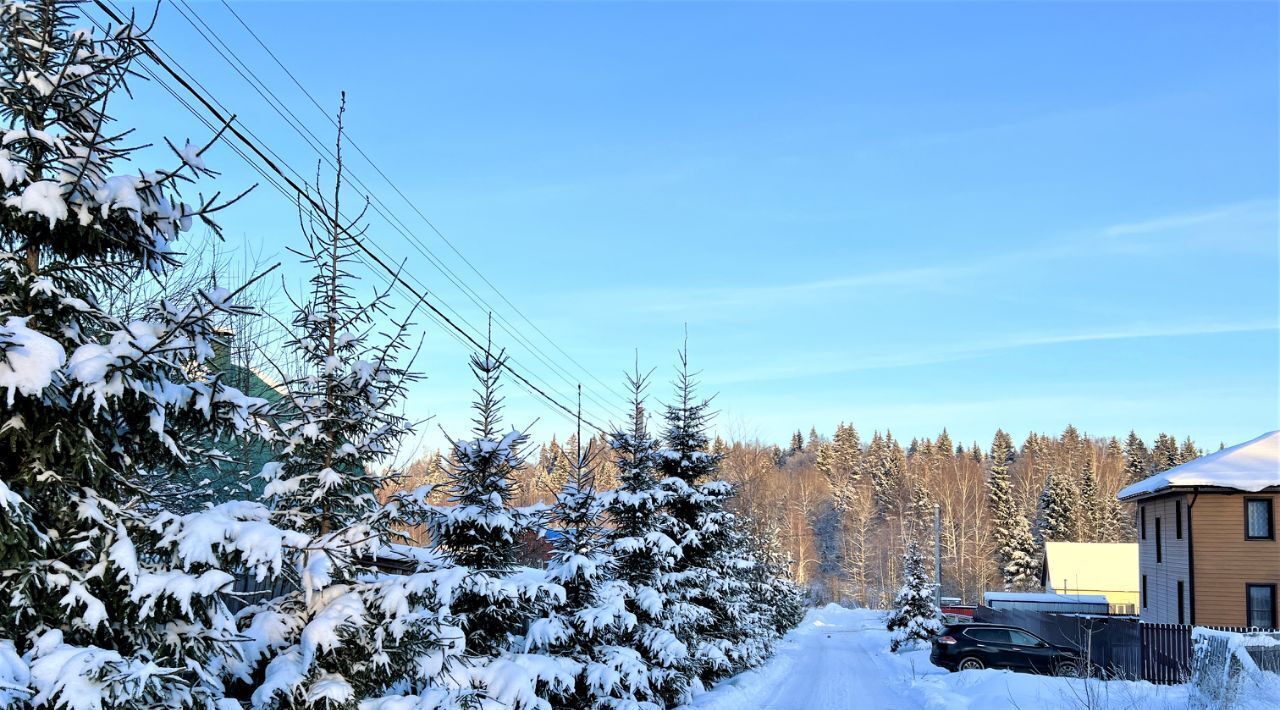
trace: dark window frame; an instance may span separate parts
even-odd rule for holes
[[[1163,563],[1162,536],[1162,532],[1161,519],[1158,515],[1155,519],[1155,543],[1156,563]]]
[[[1183,537],[1182,508],[1182,499],[1175,499],[1175,525],[1176,539],[1181,540]]]
[[[1269,628],[1273,629],[1278,628],[1277,611],[1277,585],[1274,583],[1245,583],[1245,626],[1249,628],[1252,616],[1251,597],[1251,591],[1255,588],[1265,588],[1270,590],[1270,607],[1269,611],[1271,619],[1271,627],[1258,627],[1261,628]]]
[[[1146,506],[1140,506],[1140,536],[1143,540],[1147,539],[1146,510]]]
[[[1176,582],[1177,606],[1177,623],[1181,625],[1185,624],[1185,589],[1183,581],[1179,580]]]
[[[1246,540],[1275,540],[1275,530],[1274,499],[1267,497],[1245,497],[1243,506],[1244,520],[1244,534]],[[1267,534],[1260,536],[1250,534],[1249,523],[1249,509],[1251,503],[1265,503],[1267,506]]]
[[[1141,600],[1141,605],[1143,609],[1148,608],[1148,594],[1147,575],[1143,574],[1141,577],[1141,588],[1140,592]]]

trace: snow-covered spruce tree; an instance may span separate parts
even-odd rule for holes
[[[1051,465],[1039,502],[1038,531],[1043,541],[1076,541],[1078,507],[1075,505],[1077,497],[1063,470]]]
[[[627,607],[632,594],[630,584],[612,577],[615,561],[610,553],[609,537],[603,524],[604,505],[595,490],[596,449],[588,448],[562,452],[557,459],[568,464],[566,480],[546,518],[549,530],[557,533],[546,572],[547,579],[564,587],[564,600],[551,606],[543,617],[533,621],[526,636],[525,652],[549,655],[561,671],[539,690],[556,707],[591,708],[657,708],[649,682],[649,667],[637,649],[625,646],[638,619]],[[581,416],[577,441],[581,441]]]
[[[659,470],[664,476],[660,484],[667,493],[665,533],[681,547],[681,556],[669,578],[668,598],[678,636],[691,651],[691,671],[703,685],[761,663],[770,651],[771,636],[750,613],[750,590],[746,578],[755,561],[749,559],[733,514],[725,506],[734,493],[732,485],[716,479],[720,459],[709,452],[707,430],[713,415],[709,400],[697,397],[695,380],[688,367],[687,350],[681,350],[677,372],[675,400],[664,408],[663,448],[659,453]]]
[[[680,625],[667,601],[669,575],[680,556],[680,548],[663,530],[670,530],[674,521],[668,519],[664,507],[669,495],[657,480],[657,454],[660,444],[649,435],[646,402],[647,377],[637,369],[627,378],[631,397],[631,407],[625,424],[610,435],[609,442],[620,477],[619,488],[601,495],[612,523],[610,552],[615,561],[615,577],[629,585],[631,592],[627,607],[638,620],[629,633],[629,645],[637,650],[648,667],[648,684],[653,694],[650,699],[674,704],[688,695],[690,687],[688,646],[674,633]]]
[[[534,683],[555,684],[543,677],[541,667],[530,668],[503,656],[509,654],[526,625],[553,601],[563,600],[564,589],[546,580],[543,574],[517,566],[516,539],[539,522],[510,505],[516,475],[525,464],[522,450],[528,436],[520,430],[502,431],[499,383],[506,356],[487,347],[485,352],[473,354],[469,363],[478,383],[472,438],[453,441],[452,454],[446,463],[448,504],[437,507],[427,521],[434,546],[451,565],[469,572],[458,584],[451,608],[465,631],[467,656],[471,662],[473,683],[492,697],[515,707],[537,707],[540,702],[533,689]]]
[[[892,632],[890,650],[895,652],[904,647],[909,648],[938,634],[941,630],[941,614],[934,600],[933,584],[929,580],[924,557],[918,544],[911,540],[907,546],[903,560],[903,584],[894,600],[894,606],[887,621],[887,629]]]
[[[110,289],[178,267],[171,243],[201,220],[217,231],[209,217],[230,202],[183,203],[179,188],[211,175],[198,145],[171,146],[173,166],[129,175],[126,165],[135,151],[105,113],[108,99],[122,96],[131,61],[142,49],[142,33],[130,24],[103,36],[70,27],[80,19],[72,1],[0,2],[0,120],[4,128],[0,163],[0,389],[0,599],[0,655],[22,658],[21,687],[4,689],[7,702],[83,707],[208,707],[219,703],[223,691],[218,675],[236,628],[217,592],[230,584],[233,564],[276,564],[287,536],[269,525],[265,507],[232,503],[189,516],[161,515],[140,482],[149,471],[187,467],[220,458],[210,447],[222,436],[258,428],[264,405],[204,373],[219,341],[218,320],[246,313],[225,288],[197,291],[191,303],[157,302],[139,319],[123,323],[100,306]]]
[[[364,232],[361,213],[352,218],[342,216],[343,165],[341,155],[344,105],[339,111],[336,173],[326,215],[301,207],[306,252],[299,252],[311,272],[309,297],[295,305],[289,349],[299,355],[299,371],[284,382],[288,420],[281,424],[282,453],[263,468],[264,493],[278,525],[305,535],[306,543],[293,552],[287,571],[292,590],[244,610],[239,617],[245,636],[244,661],[235,668],[242,681],[256,681],[254,670],[265,663],[265,673],[252,696],[253,707],[353,707],[357,701],[393,693],[424,693],[437,698],[449,697],[441,678],[453,656],[461,653],[462,633],[440,614],[460,573],[416,556],[412,575],[379,574],[374,562],[404,537],[393,525],[411,518],[413,499],[400,496],[383,505],[378,494],[399,476],[386,465],[411,427],[399,410],[408,385],[417,377],[399,362],[408,356],[408,320],[384,324],[390,318],[386,291],[365,299],[356,297],[348,268]]]
[[[1150,453],[1141,437],[1131,430],[1124,446],[1125,466],[1125,471],[1128,482],[1133,483],[1144,479],[1150,475],[1151,471]]]
[[[771,625],[775,634],[781,636],[801,622],[805,613],[805,602],[803,592],[788,575],[790,565],[780,541],[782,525],[780,518],[750,520],[746,526],[745,541],[751,559],[756,563],[747,573],[752,610],[755,617]]]
[[[1018,507],[1012,494],[1009,469],[1014,460],[1015,452],[1011,437],[1002,430],[998,430],[992,442],[988,483],[988,497],[992,513],[996,560],[1006,589],[1028,589],[1039,583],[1038,549],[1031,531],[1030,522]]]

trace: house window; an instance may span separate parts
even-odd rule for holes
[[[1272,499],[1268,498],[1245,498],[1246,539],[1274,539],[1274,523]]]
[[[1146,512],[1146,506],[1140,506],[1140,536],[1143,540],[1147,539]]]
[[[1184,581],[1177,581],[1176,585],[1177,605],[1177,622],[1180,626],[1185,623],[1184,618],[1184,606],[1185,602]]]
[[[1147,579],[1147,575],[1141,575],[1141,588],[1140,592],[1142,606],[1145,610],[1148,606]]]
[[[1179,499],[1175,501],[1175,523],[1176,539],[1181,540],[1183,536],[1182,529],[1183,529],[1182,518],[1182,501]]]
[[[1270,629],[1276,627],[1276,584],[1247,584],[1246,589],[1246,617],[1247,625],[1251,627]]]
[[[1160,517],[1155,517],[1155,541],[1156,563],[1162,563],[1162,544],[1161,521]]]

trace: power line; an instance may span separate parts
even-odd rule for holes
[[[234,117],[228,118],[202,93],[151,48],[151,43],[143,43],[142,49],[149,59],[168,74],[232,135],[300,198],[320,215],[328,215],[327,209],[293,179],[259,146],[234,125]],[[490,348],[482,345],[469,333],[460,327],[424,295],[401,277],[399,271],[391,267],[361,239],[352,239],[357,247],[383,271],[450,328],[465,339],[478,352],[489,352]],[[554,398],[504,361],[503,366],[513,377],[571,418],[577,418],[578,413]],[[94,0],[94,4],[113,21],[121,25],[126,24],[120,15],[103,0]],[[583,423],[602,433],[604,429],[583,417]],[[178,98],[188,109],[194,111],[190,103]],[[248,160],[248,156],[237,150],[241,157]]]
[[[568,353],[553,339],[548,336],[512,302],[472,263],[400,189],[364,151],[354,140],[349,141],[353,147],[375,171],[441,240],[505,303],[523,320],[565,357],[604,388],[625,401],[626,397],[611,386],[598,378]],[[226,0],[222,0],[222,4],[228,11],[304,94],[322,115],[332,122],[332,118],[315,98],[250,26],[243,19]]]
[[[349,166],[345,172],[364,193],[374,210],[405,238],[411,246],[480,310],[487,311],[495,317],[500,328],[528,350],[532,356],[571,386],[577,384],[576,377],[546,354],[505,317],[456,274],[384,203],[379,195],[368,187]],[[333,153],[261,78],[222,38],[186,0],[175,0],[175,9],[210,46],[271,108],[308,146],[333,168]],[[598,378],[570,356],[534,324],[482,275],[403,193],[351,138],[348,142],[454,252],[538,333],[590,377],[600,383]],[[236,18],[323,114],[319,103],[237,14]],[[585,396],[608,411],[626,400],[602,382],[601,386],[617,399],[613,404],[604,402],[589,388]],[[456,317],[476,331],[476,327],[450,307]],[[560,396],[565,396],[549,384],[543,382]],[[425,289],[425,284],[410,274]],[[448,306],[437,294],[437,299]],[[325,114],[332,124],[333,118]]]
[[[181,62],[157,45],[155,45],[155,49],[151,51],[148,51],[148,55],[162,62],[166,59],[171,66],[165,66],[166,71],[172,74],[177,71],[171,67],[176,67],[186,73],[186,78],[203,92],[203,95],[198,92],[194,94],[203,103],[207,103],[206,98],[214,104],[230,117],[230,122],[236,122],[237,120],[228,107],[224,104],[196,77],[182,66]],[[291,180],[288,176],[281,173],[281,177],[287,179],[295,185],[300,184],[306,184],[306,179],[281,156],[273,149],[249,127],[241,122],[238,124],[243,127],[243,131],[251,138],[257,141],[265,152],[270,155],[270,161],[275,163],[272,168],[279,172],[281,166],[289,171],[294,176]],[[465,317],[452,307],[448,302],[441,298],[436,298],[442,306],[453,314],[453,319],[459,321],[465,325],[470,326],[473,330],[477,330],[474,325],[467,321]],[[553,386],[534,372],[530,371],[529,376],[538,381],[541,385],[538,389],[546,388],[556,395],[562,398],[565,396]],[[309,194],[305,194],[309,203],[314,206],[318,200],[321,214],[327,215],[328,206],[327,202],[323,196],[316,197]],[[379,252],[384,260],[390,262],[394,261],[385,248],[370,240],[370,244]],[[416,282],[424,294],[431,291],[422,281],[412,274],[408,274],[409,278]],[[184,101],[184,105],[187,105],[188,110],[202,119],[202,121],[216,133],[217,129],[212,126],[208,121],[204,121],[194,109]],[[441,268],[442,265],[432,263],[436,266],[438,270],[457,285],[461,285],[451,275]],[[409,297],[402,288],[399,293],[412,303],[419,299]],[[237,151],[241,158],[253,165],[252,160],[241,151]],[[163,79],[152,72],[148,72],[152,78],[163,85]],[[516,363],[516,359],[507,355],[506,359],[509,366]],[[396,226],[386,214],[380,211],[378,212],[388,219],[388,222],[392,224],[393,228]],[[367,258],[362,260],[370,269],[374,269],[373,265],[369,263]],[[459,328],[459,332],[463,332],[461,328],[451,321],[448,325],[455,328]],[[312,134],[312,139],[323,146],[322,142]],[[292,198],[287,190],[282,193],[287,198]],[[169,93],[177,98],[175,91],[169,90]],[[474,304],[483,309],[483,306],[473,300]],[[115,7],[116,12],[121,15],[124,13]],[[405,234],[404,228],[400,227],[401,234]],[[110,4],[114,7],[114,3],[109,0],[105,0]],[[473,342],[477,342],[469,336],[467,338]],[[227,141],[228,145],[235,146],[229,141]],[[413,238],[411,234],[406,234],[409,238]],[[257,170],[256,166],[253,167],[261,174],[261,170]],[[416,289],[411,293],[419,293]],[[180,75],[178,77],[180,80],[184,78]],[[159,51],[159,55],[155,54],[155,51]],[[116,19],[117,23],[122,20]],[[163,54],[163,59],[159,56]],[[190,91],[195,91],[195,89],[190,89]],[[294,128],[295,132],[299,129]],[[325,157],[322,153],[321,158]],[[531,394],[537,395],[530,391]],[[101,6],[101,2],[97,3]],[[466,343],[462,344],[466,347]],[[279,113],[278,108],[276,113]],[[258,88],[254,86],[255,90]],[[262,94],[259,90],[261,96]]]
[[[234,61],[220,50],[181,7],[174,6],[192,27],[268,104],[330,167],[336,169],[336,157],[326,144],[317,137],[285,106],[277,107],[273,102],[270,90],[259,78],[255,84],[256,74],[251,78],[245,72],[254,73],[237,57]],[[365,188],[367,197],[371,199],[370,206],[395,229],[412,242],[417,242],[416,238],[390,214],[383,210],[377,197],[370,192],[353,172],[345,170],[346,174],[360,187]],[[265,146],[266,150],[278,163],[291,172],[298,184],[307,184],[305,178],[250,128],[241,121],[240,125],[245,127],[245,133]],[[167,60],[179,69],[185,72],[204,93],[227,114],[232,113],[224,104],[171,54],[157,47]],[[439,272],[462,290],[466,286],[452,275],[443,264],[431,254],[423,253],[422,248],[418,246],[417,251],[426,257]],[[454,319],[477,332],[477,327],[436,293],[436,301],[451,313]],[[564,394],[542,378],[531,372],[530,376],[536,379],[554,394],[562,398]],[[417,277],[410,272],[407,277],[417,283],[424,293],[432,291]],[[326,210],[330,209],[328,201],[322,194],[312,196]],[[385,249],[370,240],[387,261],[394,261]],[[472,298],[472,303],[482,310],[486,307]],[[194,14],[194,10],[187,4],[186,8]],[[512,363],[516,363],[516,358],[509,358]],[[518,338],[518,334],[507,332]],[[230,48],[222,43],[230,53]],[[235,63],[240,60],[240,67]],[[542,364],[549,364],[544,359]]]

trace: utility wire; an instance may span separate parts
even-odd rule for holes
[[[495,286],[436,226],[400,189],[352,138],[349,143],[375,171],[440,239],[496,294],[523,320],[565,357],[601,386],[625,402],[627,398],[612,386],[602,381],[559,346],[556,341],[548,336]],[[304,94],[322,115],[332,122],[333,118],[243,18],[238,14],[227,0],[222,0],[222,4],[228,11]]]
[[[163,61],[167,61],[171,65],[186,74],[186,78],[197,87],[204,95],[194,94],[204,103],[205,97],[230,117],[231,122],[238,121],[228,107],[224,104],[188,70],[186,70],[178,60],[153,42],[149,44],[155,47],[152,50],[150,45],[148,55],[154,55],[157,50],[160,53],[154,57]],[[272,167],[278,171],[280,166],[288,170],[294,177],[289,181],[294,184],[307,185],[307,180],[300,172],[295,169],[267,143],[255,133],[250,127],[246,126],[242,121],[238,124],[243,128],[243,132],[247,134],[250,138],[257,142],[266,153],[270,155],[271,160],[275,163]],[[471,323],[455,309],[443,299],[439,298],[437,293],[437,299],[443,307],[453,314],[453,319],[474,330],[478,329]],[[536,380],[542,386],[537,389],[544,388],[552,392],[550,393],[564,399],[564,394],[534,372],[530,371],[528,376]],[[317,201],[321,207],[321,214],[326,215],[329,208],[327,201],[323,196],[316,197],[312,195],[308,195],[308,201],[314,205]],[[370,242],[375,249],[379,252],[384,260],[388,262],[394,262],[394,260],[387,251],[387,250],[371,240]],[[418,284],[423,294],[429,293],[431,291],[422,281],[412,274],[406,275]],[[111,0],[106,0],[115,10],[119,16],[123,16],[123,11],[117,8]],[[401,294],[410,302],[414,302],[419,299],[412,298],[401,290]],[[509,365],[517,365],[517,360],[509,356],[505,359],[507,359]],[[451,276],[442,269],[440,265],[436,265],[438,270],[448,278],[452,280]],[[151,73],[152,78],[159,82],[163,82],[161,78]],[[167,65],[165,69],[172,74],[176,71]],[[364,263],[371,269],[375,269],[373,265],[368,263],[367,258]],[[323,143],[311,133],[312,138],[323,146]],[[288,192],[284,192],[286,198],[293,199]],[[451,322],[447,325],[454,327],[459,327]],[[241,154],[242,159],[248,160],[247,156]],[[476,303],[477,307],[484,308],[481,304]],[[288,176],[281,174],[281,177],[288,178]],[[404,228],[399,229],[404,234]],[[538,396],[531,391],[530,394],[534,394],[535,397]],[[170,90],[172,96],[175,93]],[[192,109],[188,105],[188,111]],[[405,235],[411,238],[413,235]],[[474,342],[474,338],[468,338]],[[392,222],[393,227],[397,226]],[[101,6],[101,2],[98,2],[99,6]],[[230,146],[231,141],[227,141]],[[261,90],[258,94],[262,95]],[[294,128],[295,132],[299,129]],[[453,283],[457,284],[456,279]],[[389,223],[392,221],[388,218]],[[205,125],[209,125],[207,121]],[[417,293],[416,289],[413,293]],[[322,159],[325,156],[321,155]],[[332,162],[329,163],[332,167]],[[258,88],[254,86],[255,90]],[[252,82],[249,83],[253,86]]]
[[[152,49],[152,42],[142,44],[143,51],[152,62],[170,76],[231,134],[271,172],[275,174],[299,198],[307,203],[320,215],[328,215],[327,209],[283,170],[257,143],[236,127],[233,116],[229,118],[190,82]],[[446,325],[463,338],[476,352],[487,353],[489,348],[481,344],[469,333],[460,327],[424,295],[401,277],[399,270],[393,268],[361,239],[353,239],[356,246],[383,271]],[[503,367],[516,379],[573,420],[578,416],[576,412],[547,393],[514,368],[504,358]],[[121,16],[103,0],[94,0],[94,4],[115,23],[122,25],[127,24]],[[602,433],[606,433],[603,428],[584,418],[584,423]],[[180,102],[190,110],[195,111],[189,103],[179,97]],[[237,150],[242,158],[249,160],[249,156]],[[205,122],[212,130],[215,125]],[[275,184],[274,179],[268,178],[269,182]]]
[[[572,387],[575,383],[575,376],[545,353],[504,316],[448,267],[382,200],[378,193],[371,189],[348,167],[345,171],[378,213],[409,242],[411,246],[478,308],[494,315],[500,328],[526,348],[532,356]],[[333,168],[333,153],[262,79],[223,39],[186,0],[174,0],[175,9],[210,46],[272,109],[296,133]],[[348,141],[357,151],[423,220],[493,290],[527,322],[528,318],[486,279],[421,212],[348,135]],[[322,113],[319,103],[237,14],[236,18]],[[586,397],[605,410],[612,410],[625,400],[616,391],[601,383],[602,387],[616,398],[612,404],[602,401],[591,389],[585,392]],[[536,326],[530,322],[532,327],[566,357],[592,378],[598,380]],[[473,329],[477,329],[450,306],[449,311]],[[543,382],[563,399],[565,394]],[[325,114],[331,123],[334,119]]]

